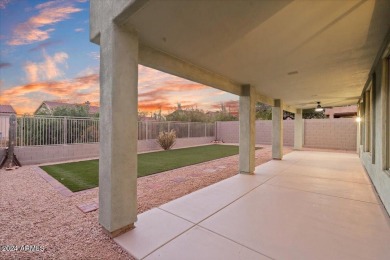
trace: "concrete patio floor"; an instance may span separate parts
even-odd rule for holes
[[[139,215],[136,228],[116,238],[116,242],[137,259],[327,259],[390,259],[390,220],[356,154],[307,151],[297,151],[286,155],[282,161],[271,161],[256,168],[255,175],[237,175],[173,201]]]

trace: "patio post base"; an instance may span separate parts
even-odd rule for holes
[[[107,229],[102,226],[103,232],[108,235],[112,238],[114,238],[134,228],[135,228],[135,226],[133,222],[132,224],[130,224],[126,226],[111,232],[107,230]]]
[[[250,172],[240,171],[239,174],[253,175],[254,173],[255,172]]]

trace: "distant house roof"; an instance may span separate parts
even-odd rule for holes
[[[45,105],[51,111],[58,107],[74,107],[77,105],[86,105],[90,103],[88,101],[83,104],[74,104],[62,102],[52,101],[43,101],[42,103],[34,113],[34,114],[38,112],[40,108]],[[89,114],[94,114],[99,113],[99,107],[97,106],[91,106],[90,104],[89,109]]]
[[[351,117],[353,117],[357,115],[357,106],[355,105],[351,105],[349,106],[337,107],[329,108],[325,108],[325,110],[324,112],[327,117],[332,118]]]
[[[16,114],[16,113],[12,106],[10,105],[1,105],[0,103],[0,113],[5,114]]]

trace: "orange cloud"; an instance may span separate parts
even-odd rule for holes
[[[221,104],[223,104],[225,106],[226,110],[231,111],[239,111],[239,101],[235,100],[231,100],[223,102],[222,102],[211,105],[212,108],[215,109],[221,109]]]
[[[83,103],[88,100],[94,105],[99,106],[100,95],[99,90],[99,83],[98,68],[87,68],[83,71],[75,79],[59,80],[55,78],[56,73],[52,73],[41,75],[42,68],[51,67],[46,65],[46,60],[49,59],[56,62],[63,62],[66,60],[65,55],[56,54],[52,56],[46,56],[45,60],[35,66],[29,66],[30,70],[38,70],[29,72],[31,82],[27,84],[16,86],[0,92],[0,103],[12,103],[18,113],[33,113],[43,100],[67,100],[74,103]],[[225,102],[220,97],[225,93],[203,85],[144,67],[140,66],[139,83],[138,110],[148,112],[153,112],[160,109],[165,113],[171,112],[177,107],[177,103],[181,104],[182,108],[197,108],[204,109],[219,110],[221,102],[225,103],[226,109],[230,111],[238,111],[238,102],[233,100]],[[48,80],[48,76],[53,78]]]
[[[32,113],[43,100],[38,100],[29,96],[31,94],[38,94],[42,96],[42,94],[48,95],[52,97],[51,99],[66,98],[70,99],[73,102],[85,102],[85,99],[95,103],[99,101],[99,90],[98,86],[99,78],[97,74],[90,75],[79,77],[69,80],[56,81],[38,82],[17,86],[0,92],[0,103],[12,103],[16,108],[18,113]]]
[[[50,2],[44,3],[36,6],[35,9],[39,10],[38,15],[32,17],[27,21],[16,26],[13,32],[12,38],[6,43],[9,45],[24,45],[46,40],[50,38],[50,32],[54,31],[54,28],[45,29],[41,28],[43,27],[57,23],[64,20],[69,19],[72,13],[80,12],[82,9],[74,7],[71,3],[62,1],[52,1]]]

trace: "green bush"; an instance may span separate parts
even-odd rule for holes
[[[172,148],[174,146],[176,139],[176,134],[174,130],[172,130],[168,132],[164,131],[160,132],[158,138],[157,137],[157,142],[164,150],[168,150]]]

